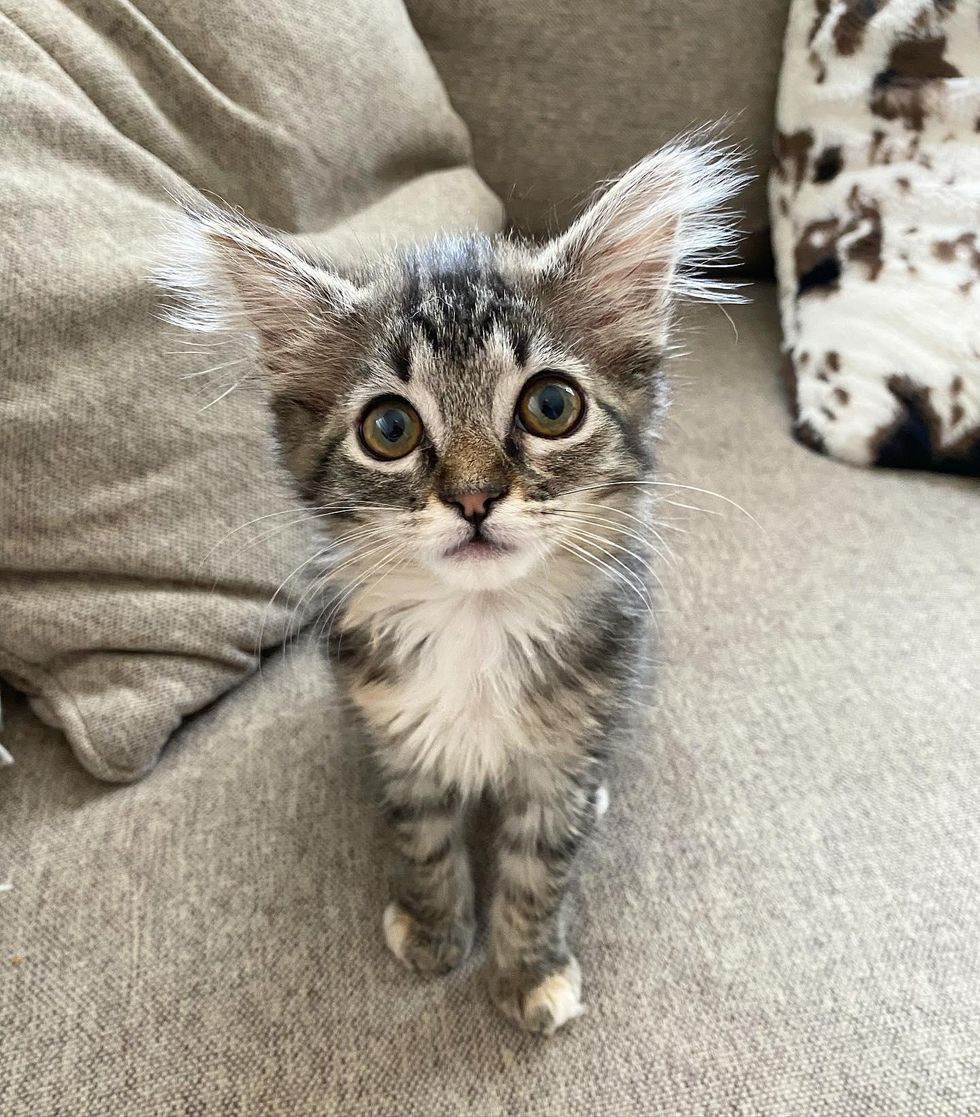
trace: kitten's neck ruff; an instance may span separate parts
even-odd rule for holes
[[[399,569],[352,598],[335,628],[336,641],[365,638],[384,667],[383,678],[367,677],[352,684],[352,697],[373,729],[385,728],[385,764],[428,774],[467,797],[477,795],[487,786],[500,786],[512,777],[516,759],[533,753],[545,766],[564,748],[564,735],[545,733],[528,706],[527,695],[548,686],[565,643],[587,619],[588,602],[596,603],[597,584],[590,587],[574,569],[556,571],[558,563],[500,590],[468,591],[448,587],[422,567]]]

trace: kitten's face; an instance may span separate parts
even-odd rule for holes
[[[462,588],[495,588],[528,574],[557,553],[576,552],[607,499],[621,500],[623,487],[608,489],[603,483],[636,481],[649,470],[648,427],[657,387],[654,351],[639,353],[629,375],[617,363],[603,368],[589,345],[573,335],[550,299],[548,279],[534,272],[526,253],[507,245],[496,248],[482,238],[466,238],[419,249],[392,262],[383,278],[376,275],[358,315],[364,331],[355,371],[324,415],[293,416],[302,450],[292,456],[312,504],[328,512],[350,507],[352,512],[323,518],[334,538],[362,541],[379,560],[394,552]],[[367,537],[356,533],[362,525],[372,531]]]
[[[478,236],[445,239],[381,261],[363,272],[344,274],[245,219],[205,205],[189,215],[164,281],[185,300],[175,319],[199,331],[248,328],[259,341],[285,460],[336,542],[350,549],[355,567],[383,573],[386,562],[420,564],[447,583],[465,589],[499,588],[563,556],[573,556],[583,571],[618,563],[616,530],[650,468],[651,428],[659,395],[659,368],[675,293],[715,294],[688,269],[727,236],[713,209],[741,184],[725,151],[673,147],[640,163],[602,195],[564,235],[540,249]]]

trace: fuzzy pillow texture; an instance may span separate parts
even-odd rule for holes
[[[306,237],[335,255],[432,234],[442,228],[500,228],[502,206],[469,166],[469,139],[399,0],[352,5],[336,0],[300,0],[260,7],[242,0],[218,2],[1,0],[0,27],[0,672],[31,696],[37,713],[64,731],[82,763],[101,779],[126,782],[148,770],[174,727],[254,670],[261,648],[278,645],[290,629],[300,594],[276,590],[312,551],[298,515],[277,516],[298,503],[276,462],[264,402],[231,389],[248,366],[220,345],[201,348],[160,320],[161,296],[149,278],[178,194],[193,186],[241,206],[252,218]]]
[[[777,163],[769,184],[785,346],[784,366],[800,442],[854,464],[936,469],[980,475],[980,9],[975,0],[794,0],[787,32],[777,112]]]

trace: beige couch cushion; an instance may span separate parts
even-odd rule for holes
[[[192,185],[242,207],[255,219],[316,238],[325,248],[348,252],[449,227],[498,228],[501,206],[468,166],[469,140],[398,0],[379,0],[367,7],[315,0],[257,7],[242,0],[203,4],[117,0],[81,5],[53,0],[6,0],[0,20],[0,227],[3,235],[0,316],[0,671],[37,697],[38,710],[64,728],[81,761],[100,778],[125,781],[145,772],[180,719],[209,702],[256,667],[258,647],[281,642],[296,600],[288,591],[269,609],[273,593],[307,554],[305,532],[286,515],[229,537],[238,526],[296,505],[275,465],[262,402],[232,393],[208,408],[244,371],[221,346],[198,348],[156,318],[159,299],[148,279],[174,192]]]
[[[401,970],[380,935],[385,878],[376,805],[355,740],[338,730],[335,700],[317,653],[295,648],[184,729],[155,771],[137,786],[109,791],[66,762],[59,740],[12,704],[4,734],[19,763],[0,775],[0,880],[15,886],[0,898],[0,1112],[6,1117],[581,1117],[965,1117],[980,1111],[980,826],[980,710],[976,690],[976,649],[980,644],[975,486],[957,479],[844,469],[789,440],[782,429],[775,296],[763,290],[757,305],[732,309],[739,340],[716,307],[698,311],[665,445],[670,480],[720,491],[757,516],[762,530],[719,500],[678,489],[677,503],[709,507],[723,516],[671,508],[674,567],[664,568],[662,679],[635,698],[650,705],[650,729],[615,765],[610,809],[583,867],[573,938],[585,972],[589,1013],[549,1042],[523,1035],[498,1017],[482,985],[481,956],[453,977],[426,982]]]
[[[763,230],[768,221],[762,177],[770,165],[773,110],[788,0],[754,0],[750,3],[697,0],[683,4],[637,0],[494,0],[407,0],[411,15],[444,80],[454,104],[470,127],[478,170],[504,200],[511,220],[522,230],[536,235],[562,225],[599,179],[610,177],[683,131],[728,116],[730,135],[745,147],[758,176],[742,197],[748,230]],[[766,251],[766,237],[758,236],[745,246],[754,262]]]

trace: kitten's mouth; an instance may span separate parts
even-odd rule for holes
[[[507,552],[509,548],[488,538],[481,534],[477,534],[445,551],[445,557],[463,561],[481,561],[497,557]]]

